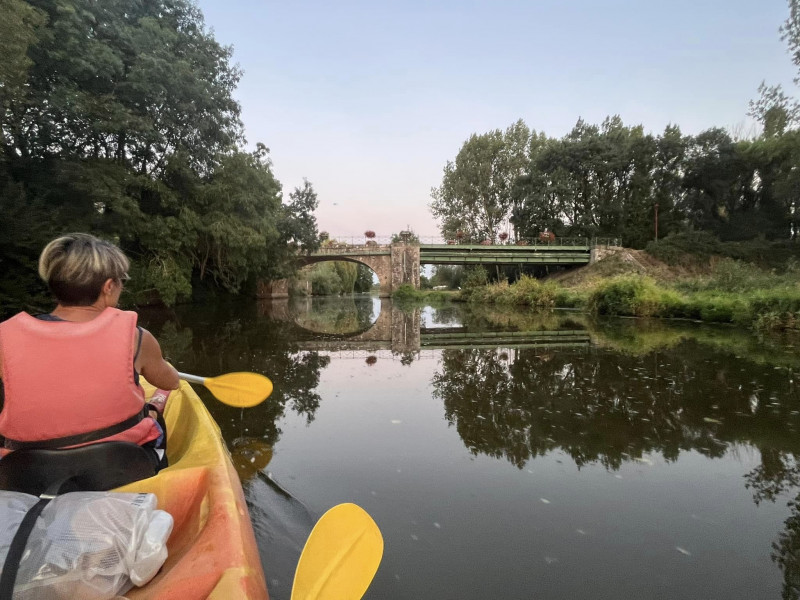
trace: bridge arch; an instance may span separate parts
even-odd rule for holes
[[[388,255],[372,255],[362,256],[332,255],[320,255],[302,256],[297,259],[297,263],[301,268],[307,266],[324,262],[347,262],[364,265],[371,269],[378,278],[379,286],[379,296],[384,297],[391,296],[392,289],[391,284],[391,257]]]

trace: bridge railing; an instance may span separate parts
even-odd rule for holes
[[[620,246],[622,241],[618,238],[608,237],[563,237],[541,238],[522,238],[508,239],[504,241],[473,237],[463,237],[459,239],[447,239],[441,236],[420,236],[417,241],[421,244],[457,245],[528,246]],[[377,236],[371,239],[364,236],[330,236],[325,246],[320,247],[319,253],[335,253],[349,247],[384,249],[392,243],[393,236]],[[418,243],[415,239],[413,243]]]

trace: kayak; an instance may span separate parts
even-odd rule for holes
[[[170,465],[153,477],[131,483],[113,491],[154,493],[158,499],[158,508],[169,512],[174,520],[174,527],[167,544],[169,555],[160,572],[144,587],[131,589],[124,596],[131,600],[189,600],[210,598],[216,600],[268,598],[265,579],[241,484],[216,422],[188,383],[182,381],[179,389],[171,393],[164,412],[168,435],[167,452]],[[143,381],[147,398],[155,389]]]

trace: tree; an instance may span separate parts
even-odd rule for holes
[[[353,290],[356,293],[367,293],[372,289],[373,281],[373,272],[370,268],[363,264],[359,263],[357,266],[357,275]]]
[[[503,132],[499,130],[480,135],[474,134],[463,144],[454,161],[446,164],[441,185],[430,192],[433,200],[430,207],[434,216],[439,220],[442,236],[453,239],[458,231],[462,231],[474,239],[495,239],[502,221],[509,216],[512,204],[512,187],[515,181],[522,173],[527,162],[530,131],[523,121],[519,120]]]
[[[0,255],[2,312],[40,306],[43,289],[35,274],[36,257],[46,242],[65,231],[89,231],[117,242],[134,260],[130,289],[138,301],[162,300],[169,303],[191,296],[193,285],[234,294],[258,280],[281,278],[292,272],[290,244],[312,250],[316,243],[316,195],[308,182],[289,195],[289,203],[283,204],[280,183],[274,178],[267,148],[259,143],[255,152],[244,151],[239,106],[232,95],[241,73],[231,62],[231,49],[220,45],[204,25],[202,14],[192,0],[148,0],[144,2],[73,0],[0,0],[3,17],[0,27],[0,191]]]
[[[763,81],[759,87],[759,98],[751,102],[748,114],[760,122],[763,127],[765,136],[770,137],[781,134],[788,129],[795,127],[800,123],[800,102],[786,95],[781,86],[769,86]],[[795,85],[800,85],[800,0],[788,0],[789,16],[779,30],[782,40],[787,43],[793,64],[798,68],[798,72],[794,79]]]
[[[319,203],[311,183],[304,178],[302,188],[295,188],[293,192],[289,194],[290,202],[286,208],[286,216],[281,227],[284,239],[290,244],[294,244],[305,252],[312,252],[319,248],[320,243],[316,219],[313,213],[317,208]]]
[[[32,61],[28,55],[28,49],[37,40],[37,29],[46,21],[43,13],[22,0],[0,0],[0,14],[4,15],[0,23],[0,39],[4,40],[0,48],[0,135],[5,136],[5,114],[10,102],[14,100],[19,101],[24,92],[24,87]]]

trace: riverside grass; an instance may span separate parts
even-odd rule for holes
[[[525,276],[513,284],[500,283],[474,287],[462,291],[461,299],[471,303],[505,305],[520,305],[535,308],[582,308],[593,314],[604,315],[668,318],[683,318],[716,323],[732,323],[764,331],[800,330],[800,269],[792,267],[780,275],[760,270],[748,264],[725,260],[721,262],[709,276],[668,283],[660,282],[646,275],[636,274],[620,275],[578,288],[566,288],[554,282],[542,282]]]

